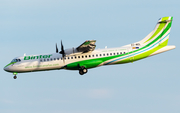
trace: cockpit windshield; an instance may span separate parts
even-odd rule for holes
[[[10,62],[20,62],[22,60],[18,59],[14,59]]]

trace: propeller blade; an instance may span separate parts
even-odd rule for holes
[[[63,56],[64,57],[65,56],[64,47],[62,43],[62,39],[61,42],[61,51],[60,52]]]
[[[65,65],[65,59],[64,56],[65,58],[65,53],[63,44],[62,43],[62,39],[61,42],[61,51],[58,53],[62,54],[62,58]]]
[[[58,49],[57,44],[56,42],[56,53],[58,53]]]
[[[61,51],[65,52],[64,51],[64,47],[62,43],[62,39],[61,42]]]

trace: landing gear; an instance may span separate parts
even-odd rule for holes
[[[81,71],[83,71],[83,73],[87,73],[89,71],[85,68]]]
[[[13,75],[14,75],[13,78],[16,79],[17,79],[17,75],[16,77],[17,73],[18,72],[14,72]]]
[[[84,66],[80,66],[82,67],[79,67],[79,74],[82,75],[88,72],[88,71]]]
[[[82,70],[79,70],[79,74],[82,75],[84,74]]]
[[[16,75],[12,77],[15,79],[18,77]]]

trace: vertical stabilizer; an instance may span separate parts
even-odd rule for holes
[[[142,40],[138,42],[142,45],[146,45],[154,41],[160,41],[158,42],[160,46],[161,45],[167,45],[168,40],[169,38],[171,27],[172,22],[173,18],[174,17],[169,16],[171,17],[164,17],[159,19],[157,24],[154,30],[146,36],[143,40]]]

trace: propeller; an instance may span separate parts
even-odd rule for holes
[[[56,42],[56,53],[58,53],[58,49],[57,44]]]
[[[64,56],[65,58],[65,53],[63,44],[62,43],[62,39],[61,41],[61,52],[60,50],[59,54],[62,54],[62,58],[64,63],[65,63]],[[58,53],[58,49],[57,44],[56,42],[56,53]]]
[[[58,53],[62,54],[63,57],[65,57],[65,53],[63,44],[62,43],[62,39],[61,41],[61,51]]]

